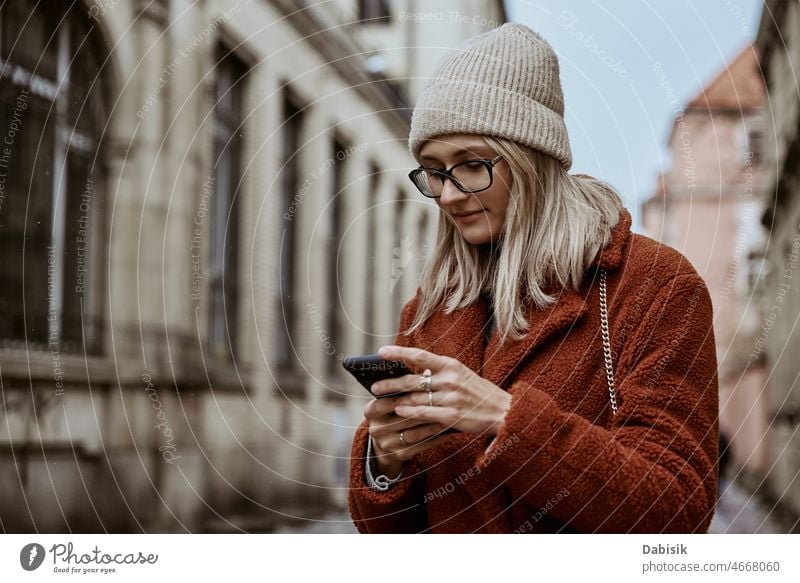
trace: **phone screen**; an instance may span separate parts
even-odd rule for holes
[[[415,374],[401,361],[386,360],[375,354],[346,357],[342,363],[344,368],[354,376],[359,382],[363,386],[371,393],[370,386],[376,382],[388,378],[395,378],[410,374]],[[396,392],[378,396],[378,398],[403,394],[403,392]]]

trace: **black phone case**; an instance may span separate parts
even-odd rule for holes
[[[342,362],[344,368],[354,376],[362,386],[363,386],[372,394],[370,388],[373,383],[383,379],[400,377],[409,374],[414,374],[402,361],[396,361],[386,360],[382,358],[377,354],[353,356],[344,358]],[[404,392],[396,392],[378,396],[377,398],[402,395]]]

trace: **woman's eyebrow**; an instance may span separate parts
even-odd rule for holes
[[[486,150],[488,146],[481,144],[477,144],[472,146],[468,146],[464,148],[461,148],[453,152],[453,156],[457,157],[462,155],[466,153],[476,154],[478,150]],[[420,157],[422,159],[439,160],[435,157],[430,155],[424,155]]]

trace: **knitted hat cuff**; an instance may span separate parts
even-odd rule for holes
[[[466,82],[462,80],[434,80],[419,99],[413,112],[413,130],[409,140],[409,152],[419,164],[420,150],[425,141],[434,137],[460,133],[486,135],[505,138],[543,152],[557,158],[567,170],[571,167],[572,159],[566,125],[562,116],[540,103],[520,93],[496,86]],[[498,110],[510,114],[509,116],[497,116]],[[525,112],[519,116],[514,112]]]

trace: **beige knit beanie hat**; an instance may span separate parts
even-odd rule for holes
[[[412,116],[408,147],[411,154],[419,163],[419,150],[425,141],[435,136],[463,133],[503,137],[539,150],[560,160],[565,169],[570,169],[572,159],[564,117],[564,107],[557,56],[550,45],[537,33],[521,23],[506,23],[501,26],[465,40],[443,59],[418,98]]]

